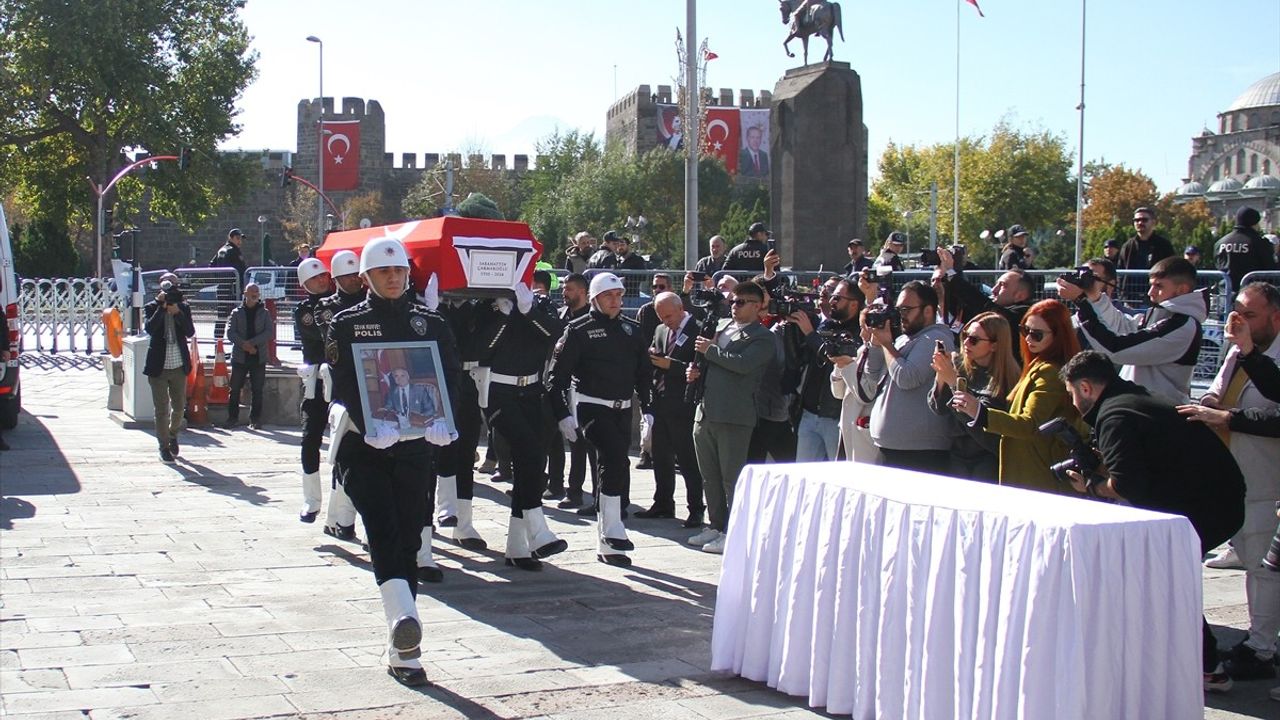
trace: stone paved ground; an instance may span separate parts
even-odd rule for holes
[[[174,468],[159,464],[149,432],[122,429],[106,418],[102,372],[84,359],[24,357],[26,410],[18,430],[6,436],[16,449],[0,457],[0,714],[26,720],[293,717],[352,720],[442,718],[660,718],[664,720],[827,717],[762,685],[709,672],[709,639],[719,559],[680,545],[688,533],[671,521],[632,521],[638,565],[625,571],[595,562],[593,528],[576,516],[553,510],[548,515],[572,548],[536,575],[503,567],[500,549],[475,554],[436,542],[447,579],[418,598],[425,626],[424,661],[435,686],[421,693],[398,686],[385,675],[379,660],[384,630],[378,597],[360,546],[337,542],[294,520],[298,502],[296,430],[269,427],[264,432],[201,430],[184,434],[183,461]],[[1239,572],[1206,571],[1205,586],[1211,621],[1227,625],[1223,637],[1235,641],[1245,618]],[[1279,717],[1280,705],[1265,699],[1269,683],[1253,682],[1214,704],[1205,717]],[[501,486],[478,483],[477,526],[493,546],[501,546],[505,519]],[[644,499],[653,491],[650,472],[634,472],[634,497]]]

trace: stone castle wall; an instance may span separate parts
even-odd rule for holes
[[[650,86],[644,83],[618,100],[608,109],[605,140],[607,144],[619,143],[630,155],[642,155],[658,146],[658,126],[656,106],[660,104],[672,104],[678,101],[670,85],[658,85],[655,93]],[[734,102],[734,91],[730,89],[719,89],[718,93],[704,87],[703,94],[708,107],[770,108],[772,100],[772,91],[743,89],[738,91],[738,101]]]

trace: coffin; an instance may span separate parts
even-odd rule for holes
[[[543,249],[525,223],[452,216],[329,233],[316,254],[328,267],[334,254],[341,250],[352,250],[358,255],[369,241],[388,236],[398,238],[407,248],[411,266],[410,274],[415,292],[422,292],[432,272],[438,274],[441,293],[469,297],[487,297],[510,296],[510,289],[518,282],[531,283],[535,264]]]

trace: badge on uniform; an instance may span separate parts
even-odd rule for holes
[[[626,334],[631,335],[633,334],[633,329],[631,325],[624,323],[622,326],[622,328]]]
[[[322,311],[321,316],[321,322],[328,324],[332,318],[332,312],[326,309]]]
[[[426,336],[428,331],[428,323],[425,317],[417,316],[413,316],[410,320],[410,324],[413,330],[420,336]]]
[[[306,326],[310,326],[314,324],[314,318],[312,313],[304,313],[301,318],[302,324]]]
[[[326,344],[326,361],[330,366],[335,367],[338,365],[339,353],[337,342],[331,339]]]

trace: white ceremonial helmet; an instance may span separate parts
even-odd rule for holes
[[[300,285],[304,285],[309,280],[328,272],[322,261],[316,258],[309,258],[304,260],[298,265],[297,272],[298,280]]]
[[[406,250],[400,241],[392,237],[383,237],[374,240],[365,245],[360,255],[360,264],[359,271],[362,275],[374,268],[387,267],[409,267],[409,263]]]
[[[348,250],[341,250],[334,254],[331,260],[332,273],[333,277],[339,277],[356,274],[360,273],[360,263],[359,258],[355,252]]]
[[[601,293],[613,290],[623,290],[625,295],[625,288],[621,279],[612,273],[605,272],[594,275],[591,280],[589,287],[589,300],[594,300],[595,297]]]

